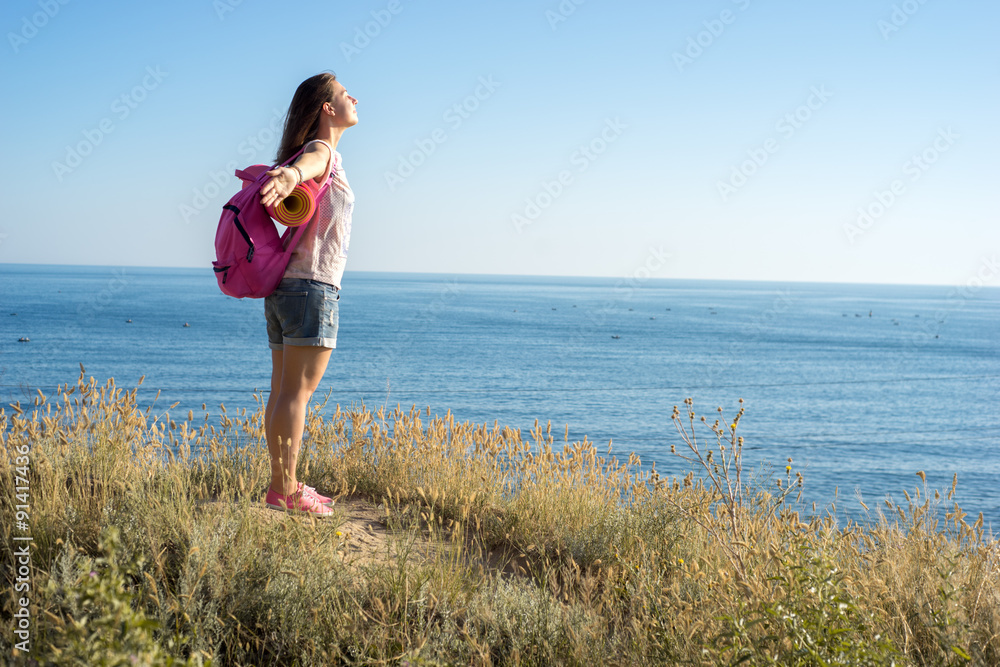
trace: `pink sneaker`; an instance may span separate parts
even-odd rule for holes
[[[327,506],[331,506],[335,503],[334,499],[320,494],[314,488],[299,481],[299,490],[305,490],[306,493],[312,495],[319,503]]]
[[[310,494],[300,489],[297,493],[285,496],[277,493],[269,488],[265,501],[267,507],[278,510],[285,510],[296,513],[300,513],[318,517],[328,517],[334,515],[332,510],[318,501]]]

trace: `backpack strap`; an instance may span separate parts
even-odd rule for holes
[[[316,139],[305,143],[298,152],[281,166],[285,166],[291,162],[303,152],[308,145],[314,142],[320,142],[326,145],[330,150],[330,157],[328,167],[327,175],[319,189],[315,195],[316,199],[320,198],[330,186],[330,175],[335,171],[334,162],[334,152],[329,143],[323,140]],[[302,235],[309,226],[308,223],[286,230],[286,234],[291,233],[291,237],[286,247],[285,245],[286,252],[290,252],[294,249]]]
[[[234,214],[234,223],[237,229],[249,247],[247,258],[248,262],[252,259],[254,248],[254,243],[239,219],[240,209],[233,205],[228,204],[223,206],[223,210],[231,210]]]
[[[280,166],[287,166],[303,153],[306,146],[314,141],[320,141],[332,150],[328,168],[327,177],[314,196],[318,198],[324,194],[330,184],[329,176],[334,169],[333,164],[334,160],[333,151],[329,144],[322,140],[313,140],[303,145],[298,151],[282,164],[269,167],[259,167],[259,172],[255,173],[256,169],[252,167],[245,170],[237,170],[235,175],[250,183],[245,185],[245,189],[251,191],[246,194],[247,198],[256,197],[264,182],[268,177],[266,173]],[[305,224],[292,228],[288,228],[282,238],[283,242],[290,233],[290,238],[285,248],[286,252],[290,252],[297,244],[301,236],[309,225]],[[236,213],[235,223],[238,230],[249,245],[248,258],[252,257],[254,250],[254,245],[238,218],[239,209],[226,205],[224,209],[229,208]]]
[[[324,179],[324,183],[329,180],[329,177],[336,172],[335,159],[335,152],[331,145],[327,141],[320,139],[315,139],[307,142],[303,146],[303,151],[309,144],[317,142],[324,144],[330,152],[330,154],[327,173]]]

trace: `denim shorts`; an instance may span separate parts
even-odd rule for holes
[[[284,345],[315,346],[335,348],[339,321],[338,313],[339,289],[333,285],[311,279],[283,278],[274,292],[265,298],[265,314],[269,347],[273,350],[282,350]]]

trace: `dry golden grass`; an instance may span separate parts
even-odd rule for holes
[[[970,525],[956,505],[938,522],[935,509],[949,499],[921,487],[904,506],[889,506],[865,524],[838,525],[830,515],[804,518],[785,499],[801,482],[788,471],[779,488],[743,478],[738,417],[702,424],[689,401],[673,415],[692,474],[670,479],[642,466],[635,454],[621,460],[588,442],[556,443],[549,426],[536,425],[527,438],[509,428],[456,422],[417,411],[310,408],[298,476],[338,497],[337,518],[319,522],[261,508],[270,472],[262,428],[263,397],[255,413],[222,414],[219,429],[190,413],[183,422],[136,406],[136,393],[84,379],[83,368],[78,382],[30,405],[0,412],[5,467],[1,479],[4,544],[14,544],[19,456],[27,456],[30,497],[32,646],[42,664],[211,664],[219,665],[436,664],[512,665],[749,664],[1000,664],[1000,549],[978,522]],[[1,648],[7,657],[13,652],[14,596],[3,598]],[[2,551],[4,585],[13,587],[15,564],[10,549]]]

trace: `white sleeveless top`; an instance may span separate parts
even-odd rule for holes
[[[330,184],[317,203],[317,207],[292,254],[290,261],[284,273],[284,277],[310,279],[334,285],[339,289],[346,264],[351,228],[354,197],[343,169],[339,152],[334,151],[328,142],[321,140],[312,140],[305,145],[318,141],[330,149],[332,157],[327,176]]]

